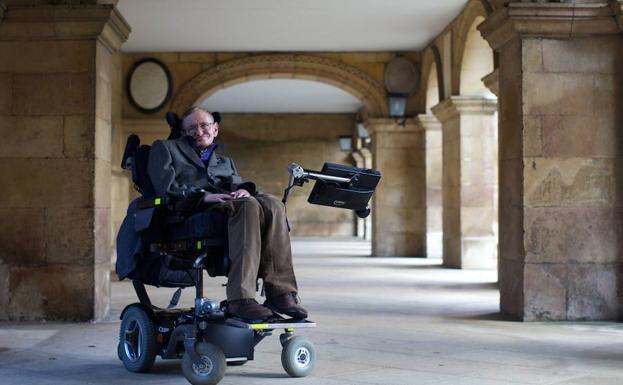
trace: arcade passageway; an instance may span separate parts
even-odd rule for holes
[[[241,177],[255,182],[261,191],[282,195],[291,161],[316,171],[327,161],[381,171],[382,177],[371,201],[371,215],[363,220],[349,210],[307,204],[311,183],[293,192],[287,204],[301,297],[318,328],[305,331],[318,347],[318,366],[313,376],[291,381],[281,369],[278,337],[259,344],[255,361],[229,369],[222,384],[434,385],[614,385],[623,384],[623,102],[623,0],[528,1],[490,0],[313,0],[227,0],[0,0],[0,311],[0,385],[183,384],[178,363],[158,361],[153,373],[138,375],[126,371],[115,355],[121,308],[137,300],[129,282],[115,278],[116,234],[137,191],[122,161],[127,136],[137,133],[143,145],[168,136],[167,111],[181,114],[193,105],[221,112],[218,151],[234,159]],[[206,280],[206,294],[224,300],[223,278]],[[158,304],[167,305],[173,290],[148,288]],[[147,246],[125,257],[162,257]],[[191,290],[186,290],[181,304],[191,305]]]

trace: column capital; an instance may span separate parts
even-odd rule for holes
[[[369,130],[371,134],[380,132],[397,133],[414,132],[421,131],[422,127],[418,124],[417,125],[413,118],[406,119],[404,125],[398,123],[395,119],[389,118],[371,118],[366,121],[365,127]]]
[[[439,121],[443,123],[460,115],[482,115],[493,114],[497,111],[498,105],[496,99],[490,99],[481,97],[461,96],[452,96],[431,108],[432,113],[436,116]]]
[[[478,27],[482,35],[489,43],[494,50],[498,50],[514,39],[523,37],[570,38],[597,35],[606,35],[622,33],[615,17],[614,8],[620,8],[621,4],[593,3],[536,3],[512,2],[495,12],[482,23]]]
[[[415,122],[421,126],[426,131],[436,131],[441,130],[441,123],[434,115],[430,114],[418,114],[415,118]]]
[[[128,38],[131,28],[115,6],[111,4],[91,4],[71,5],[61,4],[63,5],[10,6],[3,12],[4,18],[0,26],[0,40],[22,40],[45,39],[57,40],[74,39],[97,39],[107,47],[111,52],[117,50]]]

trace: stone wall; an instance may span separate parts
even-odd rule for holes
[[[129,72],[135,62],[146,57],[153,57],[163,62],[171,73],[173,85],[173,95],[171,102],[177,99],[180,91],[189,81],[204,71],[211,69],[226,63],[234,63],[236,60],[261,56],[267,56],[258,53],[240,52],[135,52],[123,54],[123,78],[126,79]],[[391,52],[353,52],[343,53],[321,52],[299,54],[307,58],[329,59],[332,64],[360,71],[382,88],[384,80],[384,71],[386,63],[393,59],[398,54]],[[123,118],[152,118],[154,114],[145,114],[132,107],[126,93],[124,93]],[[286,63],[293,66],[282,69],[277,76],[286,77],[296,69],[295,63]],[[421,59],[418,52],[400,52],[417,63]],[[334,78],[330,84],[348,88],[349,79],[344,78],[342,86]],[[262,74],[254,73],[242,74],[244,78],[251,80]],[[159,111],[163,113],[172,108],[170,102]],[[315,78],[307,76],[308,80],[320,80],[321,70]],[[322,69],[322,63],[313,63],[309,65]],[[283,63],[277,62],[273,64],[278,70]],[[297,53],[287,54],[296,60]],[[255,70],[252,65],[242,69]],[[383,99],[382,103],[384,108],[384,91],[381,89]],[[211,91],[206,89],[199,91],[206,92]]]
[[[623,96],[623,37],[576,39],[572,41],[542,40],[536,39],[524,40],[522,45],[523,69],[524,158],[523,179],[525,270],[525,318],[584,319],[597,318],[618,319],[623,315],[622,276],[623,248],[623,183],[623,134],[623,114],[620,103]]]
[[[13,7],[9,6],[0,25],[0,134],[3,139],[0,145],[0,177],[3,181],[3,197],[0,207],[0,320],[37,319],[87,320],[106,316],[109,304],[110,220],[111,98],[111,55],[127,36],[128,27],[112,6]]]

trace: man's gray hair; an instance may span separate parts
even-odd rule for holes
[[[212,113],[206,109],[202,107],[198,106],[192,106],[192,107],[185,111],[180,117],[181,128],[184,130],[185,129],[184,124],[184,120],[189,116],[194,113],[198,111],[202,111],[212,116]]]

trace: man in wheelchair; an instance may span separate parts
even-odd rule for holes
[[[254,320],[271,318],[273,311],[297,318],[307,318],[307,311],[299,304],[295,275],[293,269],[289,234],[284,205],[277,197],[257,191],[253,182],[243,183],[232,160],[215,152],[217,146],[214,141],[219,131],[219,124],[211,113],[199,107],[192,107],[180,117],[181,137],[177,139],[157,141],[153,143],[148,160],[148,174],[157,195],[176,199],[179,209],[186,211],[204,211],[202,226],[227,226],[228,242],[228,253],[230,261],[226,292],[229,314],[245,319]],[[257,277],[262,278],[267,300],[261,306],[255,299]],[[221,219],[223,213],[228,217],[225,225]]]
[[[133,134],[128,137],[121,167],[131,170],[135,188],[142,196],[132,201],[117,236],[117,254],[116,271],[120,279],[130,278],[140,302],[128,305],[122,312],[117,352],[125,367],[132,372],[149,371],[157,355],[165,359],[182,358],[183,375],[194,385],[213,385],[220,381],[228,364],[241,364],[254,359],[254,347],[277,328],[285,331],[280,336],[282,365],[290,376],[299,377],[308,375],[314,369],[315,349],[310,340],[294,334],[295,329],[316,327],[315,323],[306,319],[307,313],[298,300],[285,207],[290,189],[314,180],[315,184],[308,199],[308,203],[352,210],[362,218],[370,214],[369,201],[380,179],[379,171],[325,162],[321,171],[307,170],[292,162],[288,167],[290,179],[282,200],[257,191],[253,182],[242,183],[232,160],[216,153],[214,141],[219,131],[220,116],[194,106],[179,118],[173,113],[166,114],[171,130],[168,140],[155,141],[152,146],[140,144],[140,138]],[[226,304],[203,296],[203,270],[211,276],[228,275]],[[144,284],[178,288],[166,309],[152,305]],[[183,287],[195,287],[194,308],[176,308]],[[258,277],[262,278],[267,299],[262,306],[254,300]]]

